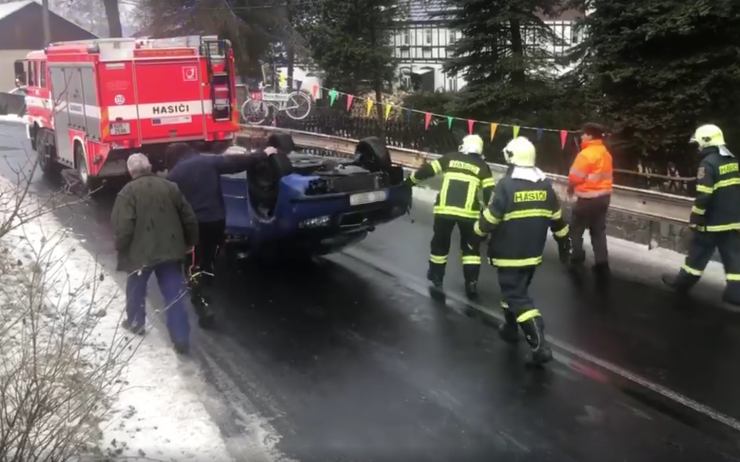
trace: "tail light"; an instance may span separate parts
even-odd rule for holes
[[[110,134],[115,136],[116,135],[129,135],[131,132],[131,127],[129,122],[121,122],[117,121],[110,123]]]

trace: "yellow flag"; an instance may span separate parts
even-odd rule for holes
[[[374,101],[372,99],[368,98],[366,101],[366,116],[368,117],[370,116],[374,105]]]
[[[515,125],[514,127],[513,125],[513,136],[515,139],[518,135],[520,130],[520,126]]]
[[[494,138],[497,130],[498,124],[499,123],[491,123],[490,126],[490,139],[492,142]]]
[[[387,121],[391,113],[393,106],[393,104],[391,103],[386,103],[385,106],[385,120]]]

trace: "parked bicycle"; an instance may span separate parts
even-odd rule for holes
[[[298,90],[290,92],[275,92],[269,87],[263,87],[261,84],[259,89],[254,91],[250,91],[248,98],[241,106],[241,114],[244,121],[249,124],[259,125],[276,116],[278,112],[285,112],[292,120],[303,120],[311,113],[312,103],[311,98],[305,92]]]

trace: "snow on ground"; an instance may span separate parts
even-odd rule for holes
[[[110,399],[112,404],[108,418],[100,424],[101,437],[100,449],[105,454],[127,460],[209,460],[215,462],[231,460],[218,428],[212,421],[195,390],[205,388],[195,366],[186,358],[181,358],[173,351],[167,332],[155,325],[150,324],[142,341],[137,338],[128,346],[133,355],[121,378],[121,390]],[[54,241],[54,259],[65,260],[64,268],[70,280],[69,288],[92,280],[97,281],[80,296],[82,305],[91,300],[93,286],[96,291],[95,298],[101,309],[96,313],[100,320],[94,332],[96,347],[124,334],[120,327],[125,299],[112,275],[97,265],[94,257],[53,217],[47,215],[7,235],[0,244],[10,248],[6,261],[20,260],[24,265],[29,263],[35,250]],[[0,284],[5,284],[9,274],[4,270],[0,276]],[[56,292],[63,296],[69,289],[58,286]],[[155,312],[150,302],[147,310],[151,317]]]
[[[12,114],[4,115],[0,114],[0,122],[10,122],[21,123],[25,123],[25,119],[21,116],[15,115],[17,114]]]

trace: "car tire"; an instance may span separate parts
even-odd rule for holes
[[[361,140],[358,144],[355,151],[355,159],[354,163],[372,172],[382,171],[386,171],[390,169],[392,164],[390,155],[384,143],[377,137],[368,137]]]

